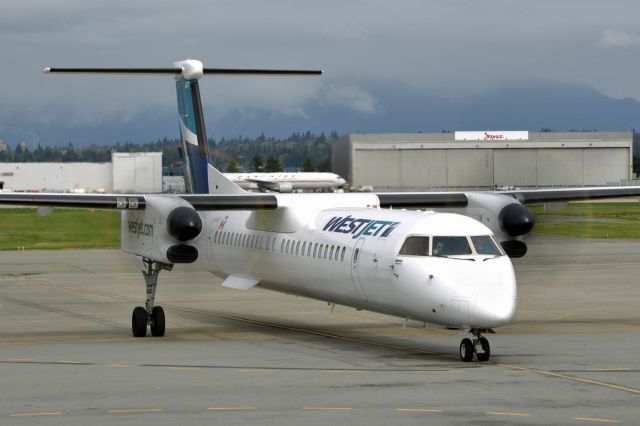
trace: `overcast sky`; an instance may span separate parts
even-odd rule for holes
[[[376,99],[358,81],[377,81],[419,88],[450,97],[474,96],[508,83],[538,79],[587,84],[611,97],[640,99],[640,3],[636,0],[517,0],[367,1],[233,0],[126,0],[93,1],[87,0],[2,0],[0,19],[0,49],[3,58],[0,68],[0,119],[10,111],[26,111],[39,121],[63,119],[78,124],[110,118],[131,119],[142,110],[175,108],[174,84],[168,77],[95,77],[45,76],[40,71],[47,66],[171,66],[173,61],[189,58],[200,59],[207,67],[256,67],[319,68],[326,71],[322,78],[206,78],[201,83],[207,115],[219,116],[233,109],[255,106],[278,113],[305,116],[304,105],[311,99],[340,104],[364,113],[377,111]]]

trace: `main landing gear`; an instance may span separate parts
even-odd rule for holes
[[[146,283],[146,300],[145,307],[138,306],[134,308],[132,316],[132,332],[135,337],[145,337],[147,332],[147,327],[150,326],[152,336],[163,336],[165,333],[165,317],[163,308],[160,306],[154,306],[154,302],[158,276],[161,270],[171,270],[173,265],[155,261],[144,258],[143,260],[144,268],[142,272]]]
[[[484,362],[489,360],[490,356],[490,346],[489,341],[480,333],[484,332],[495,333],[490,329],[478,329],[474,328],[469,331],[474,335],[473,340],[465,337],[461,342],[459,352],[461,360],[465,362],[469,362],[472,361],[474,353],[476,354],[478,361]]]

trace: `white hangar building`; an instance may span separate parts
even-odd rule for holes
[[[344,177],[354,188],[372,187],[375,191],[409,191],[455,189],[485,189],[508,186],[525,187],[582,186],[616,184],[632,178],[632,156],[633,132],[539,132],[517,131],[479,131],[475,132],[400,134],[349,134],[336,141],[332,151],[332,161],[333,171]]]
[[[112,153],[112,161],[108,163],[0,163],[0,188],[4,190],[22,191],[73,192],[139,193],[162,193],[162,152],[157,152],[143,153]]]

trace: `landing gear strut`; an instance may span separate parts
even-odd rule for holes
[[[474,353],[476,354],[478,361],[484,362],[489,360],[490,356],[490,346],[489,341],[480,333],[484,332],[494,333],[489,329],[478,329],[474,328],[469,331],[474,335],[473,339],[466,338],[461,341],[459,353],[460,357],[463,362],[470,362],[473,358]]]
[[[146,283],[146,300],[145,307],[138,306],[134,308],[132,316],[132,332],[135,337],[142,337],[146,336],[147,326],[150,326],[152,336],[163,336],[165,332],[165,317],[163,308],[160,306],[154,306],[154,302],[157,284],[158,276],[161,270],[171,270],[173,265],[155,261],[144,258],[143,260],[144,268],[142,272]]]

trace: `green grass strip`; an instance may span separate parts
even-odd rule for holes
[[[640,221],[623,220],[614,222],[592,221],[568,221],[536,222],[533,232],[533,234],[544,235],[555,235],[588,238],[634,239],[640,239]]]
[[[55,209],[50,216],[38,217],[35,209],[31,208],[0,208],[0,250],[64,249],[73,248],[115,248],[120,247],[120,212],[114,211],[100,211],[76,209]]]
[[[557,216],[578,216],[587,217],[610,218],[619,218],[627,216],[640,216],[640,202],[614,202],[610,203],[570,203],[562,209],[549,211],[544,211],[542,204],[527,206],[535,215],[546,216],[546,215]]]

